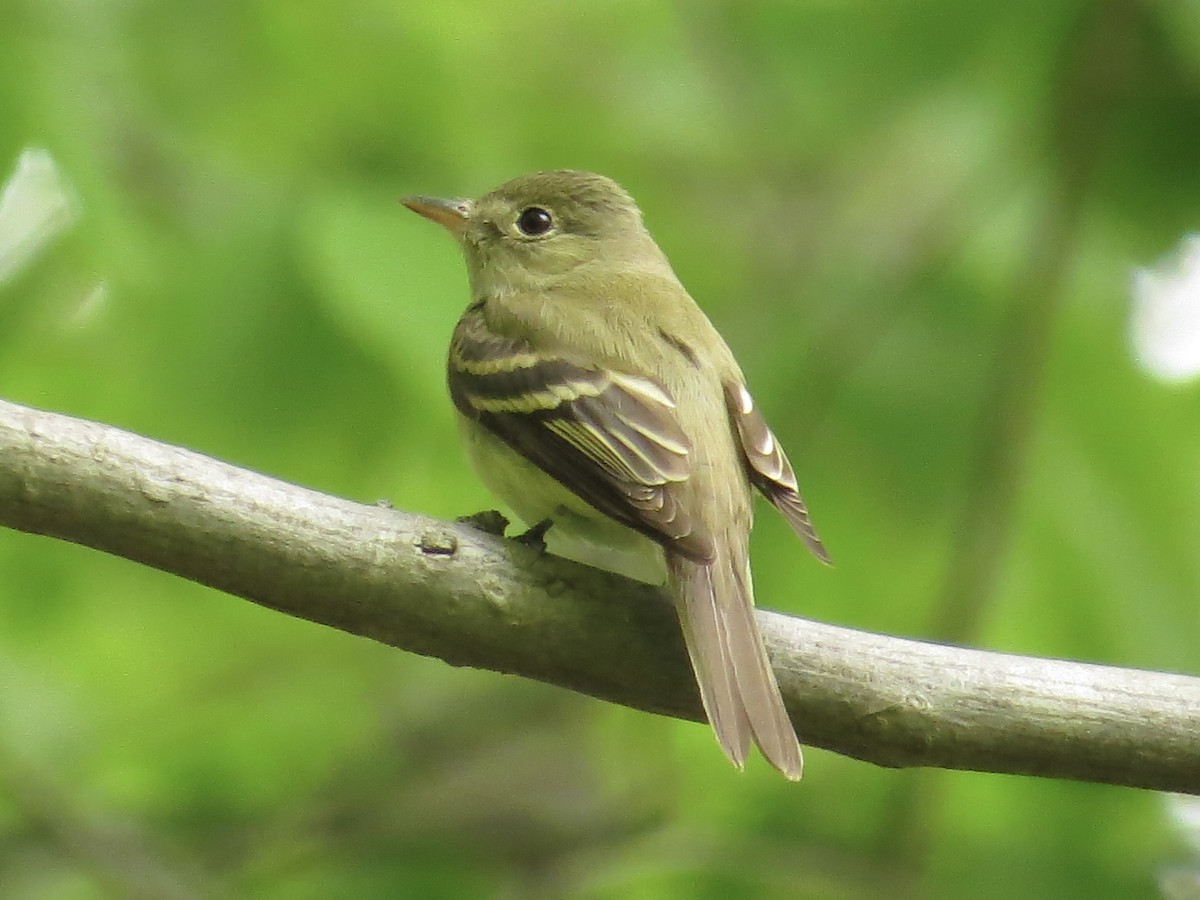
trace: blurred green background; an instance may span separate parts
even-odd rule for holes
[[[398,205],[406,194],[476,195],[523,171],[566,166],[603,171],[628,187],[684,282],[727,337],[793,461],[836,568],[816,566],[778,518],[763,509],[753,546],[760,604],[855,627],[1019,652],[1197,673],[1200,642],[1200,392],[1149,378],[1130,353],[1130,276],[1200,226],[1200,6],[1170,2],[665,3],[628,0],[582,3],[5,0],[0,8],[0,172],[7,178],[25,147],[48,149],[74,193],[79,221],[0,287],[0,397],[113,424],[318,489],[447,518],[493,505],[459,453],[443,381],[443,348],[467,296],[463,265],[447,236]],[[1189,859],[1163,797],[1119,788],[970,773],[889,771],[813,749],[801,785],[788,785],[757,758],[743,776],[730,771],[707,729],[613,707],[562,690],[403,654],[75,546],[0,531],[0,896],[14,897],[1122,898],[1163,897],[1162,872]]]

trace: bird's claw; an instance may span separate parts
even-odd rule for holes
[[[523,533],[513,538],[518,542],[530,547],[540,552],[545,552],[546,544],[544,539],[547,532],[553,524],[553,519],[546,518],[531,527]]]
[[[503,537],[510,521],[497,510],[486,510],[470,515],[458,517],[456,523],[462,524],[491,535]]]

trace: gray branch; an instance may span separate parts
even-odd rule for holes
[[[552,557],[472,528],[324,495],[111,427],[0,401],[0,524],[103,550],[199,582],[279,611],[458,665],[519,674],[639,709],[686,719],[703,719],[671,604],[655,589]],[[1067,778],[1200,794],[1200,678],[980,651],[871,634],[760,610],[759,616],[787,705],[804,742],[886,766],[927,766]]]

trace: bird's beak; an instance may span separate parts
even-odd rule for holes
[[[462,233],[468,223],[473,206],[472,201],[463,199],[445,199],[421,196],[405,197],[401,202],[409,209],[442,226],[456,236]]]

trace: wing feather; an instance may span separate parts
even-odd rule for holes
[[[830,557],[817,534],[799,491],[797,479],[782,447],[766,423],[745,386],[734,381],[725,384],[727,406],[736,428],[752,482],[767,499],[775,506],[814,555],[823,562],[830,563]]]
[[[675,403],[663,386],[648,378],[594,367],[554,354],[534,350],[526,341],[499,336],[489,329],[480,309],[476,306],[466,312],[454,334],[448,364],[448,381],[452,398],[462,414],[481,423],[518,452],[599,511],[643,533],[694,562],[709,563],[714,557],[713,540],[681,505],[682,486],[691,474],[691,443],[675,417]]]

